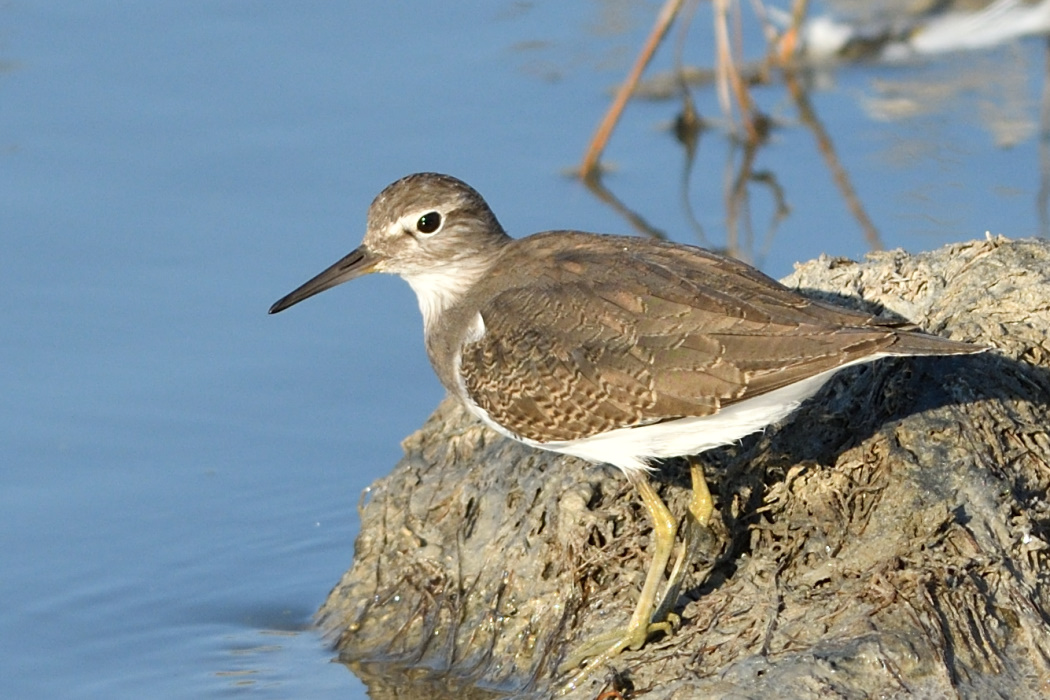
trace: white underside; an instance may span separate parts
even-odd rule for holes
[[[795,410],[802,402],[816,393],[835,373],[848,366],[874,361],[889,354],[876,354],[833,369],[788,386],[729,406],[710,416],[682,418],[644,426],[622,428],[571,441],[540,442],[517,436],[494,422],[485,411],[470,401],[467,408],[490,427],[504,435],[534,447],[578,457],[597,463],[607,463],[619,468],[627,474],[649,471],[653,460],[698,454],[709,449],[734,442],[781,420]]]

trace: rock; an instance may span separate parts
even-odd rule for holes
[[[1047,580],[1050,533],[1050,242],[992,238],[917,255],[895,252],[873,254],[863,263],[823,258],[800,266],[784,283],[812,296],[906,318],[931,332],[990,346],[994,352],[969,357],[888,360],[844,371],[783,424],[702,457],[722,519],[725,549],[706,578],[697,576],[678,604],[683,623],[676,633],[618,657],[568,697],[593,698],[613,686],[646,698],[1021,697],[1050,695],[1050,591]],[[565,679],[556,668],[583,639],[627,622],[648,563],[646,513],[618,471],[518,445],[484,428],[447,399],[419,431],[404,441],[405,459],[367,491],[353,564],[318,613],[322,626],[334,636],[341,658],[367,681],[371,697],[550,697]],[[663,469],[659,487],[674,513],[684,513],[689,483],[687,465],[671,462]]]

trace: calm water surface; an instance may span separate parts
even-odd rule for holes
[[[622,233],[634,230],[625,217],[563,174],[577,159],[652,20],[653,2],[278,3],[21,1],[0,4],[0,282],[6,301],[0,312],[0,600],[0,695],[7,697],[365,697],[364,690],[310,628],[311,615],[351,560],[358,494],[398,460],[400,439],[419,426],[443,394],[425,359],[414,297],[399,279],[367,278],[271,319],[268,304],[358,244],[369,200],[389,181],[414,170],[435,169],[458,175],[481,189],[512,234],[567,227]],[[884,245],[918,251],[992,232],[1021,237],[1041,233],[1039,119],[1044,56],[1040,40],[1025,40],[983,53],[896,66],[847,67],[814,75],[809,100]],[[726,227],[725,197],[741,152],[718,126],[704,132],[683,201],[686,154],[666,129],[680,108],[677,99],[631,104],[608,150],[608,188],[651,225],[681,240],[724,246],[735,235],[741,251],[777,277],[820,252],[859,258],[868,248],[863,230],[836,189],[815,136],[781,86],[756,92],[778,126],[755,162],[759,177],[747,191],[751,226]],[[711,52],[703,6],[685,59],[709,66]],[[693,96],[703,117],[721,121],[712,91],[699,88]],[[779,190],[791,213],[770,234]],[[664,50],[650,72],[670,69],[674,52]]]

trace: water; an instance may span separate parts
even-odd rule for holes
[[[9,2],[0,7],[0,283],[7,301],[0,312],[0,576],[0,694],[6,697],[365,697],[363,689],[310,628],[311,615],[351,560],[358,494],[399,458],[399,439],[419,426],[443,394],[424,357],[414,297],[399,279],[363,279],[272,318],[265,313],[270,303],[357,245],[370,198],[391,180],[414,170],[448,171],[478,186],[512,234],[567,227],[625,233],[631,224],[562,172],[575,164],[652,20],[655,3],[418,3]],[[1043,46],[1029,39],[985,53],[908,65],[850,67],[819,75],[810,99],[885,246],[920,250],[993,232],[1019,237],[1043,233],[1038,128]],[[709,244],[725,245],[724,191],[739,152],[718,128],[704,133],[684,207],[680,185],[686,155],[665,129],[679,106],[666,101],[632,103],[607,150],[609,188],[653,225],[683,241],[697,241],[691,208]],[[792,212],[767,241],[774,188],[756,183],[750,193],[755,239],[741,250],[775,276],[822,252],[858,258],[869,247],[782,87],[757,90],[763,108],[782,123],[756,161],[781,187]],[[686,60],[710,65],[702,8]],[[720,119],[711,90],[694,96],[704,117]],[[672,51],[664,50],[650,72],[668,69]]]

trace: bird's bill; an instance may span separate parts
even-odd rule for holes
[[[269,314],[275,314],[323,291],[375,271],[378,261],[377,257],[362,245],[302,285],[273,304],[269,310]]]

